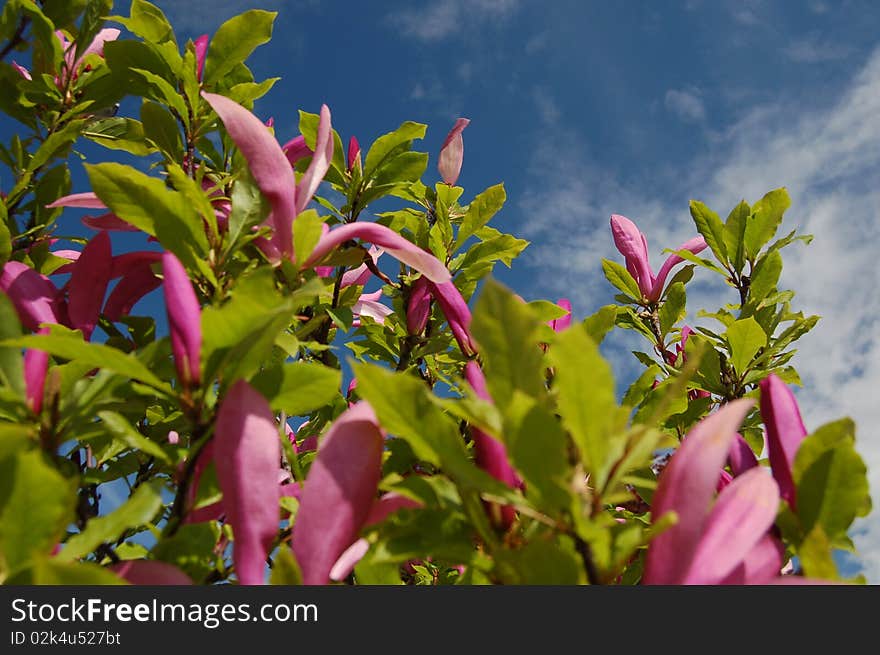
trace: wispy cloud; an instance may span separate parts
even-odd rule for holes
[[[673,89],[668,90],[665,95],[664,102],[666,108],[677,116],[682,120],[690,123],[703,122],[706,117],[706,111],[704,103],[698,89],[694,88],[677,90]]]
[[[387,21],[405,35],[423,41],[432,42],[452,37],[489,20],[497,20],[506,18],[514,14],[519,8],[519,0],[432,0],[419,7],[394,11],[387,16]]]
[[[794,40],[783,49],[783,54],[793,62],[811,64],[840,60],[849,57],[853,52],[853,48],[839,41],[824,39],[818,34],[812,33]]]
[[[664,184],[610,170],[591,155],[579,134],[563,131],[544,141],[567,146],[535,150],[532,185],[520,198],[520,208],[526,216],[522,231],[542,238],[527,251],[526,261],[539,270],[538,285],[541,295],[572,295],[583,314],[610,301],[612,292],[602,278],[598,259],[615,255],[607,225],[610,212],[622,213],[637,221],[647,234],[652,255],[658,259],[662,248],[676,245],[695,230],[687,214],[687,199],[697,196],[723,215],[742,198],[754,201],[771,188],[787,186],[794,202],[782,227],[815,234],[814,244],[786,249],[782,285],[797,291],[796,307],[824,316],[815,330],[801,341],[795,363],[805,384],[798,392],[808,429],[842,416],[853,416],[858,426],[857,447],[868,463],[872,495],[880,500],[880,405],[875,401],[880,382],[880,294],[876,262],[880,230],[880,120],[880,49],[876,50],[854,76],[834,106],[810,109],[783,102],[757,107],[712,140],[711,148],[684,170],[654,169],[651,174]],[[880,511],[857,523],[853,533],[868,580],[880,584]],[[693,306],[716,306],[725,289],[705,285],[698,277],[688,289]]]

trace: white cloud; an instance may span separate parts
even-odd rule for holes
[[[850,56],[853,51],[851,47],[838,41],[823,39],[817,33],[812,33],[794,40],[783,49],[783,54],[792,61],[799,63],[813,64],[844,59]]]
[[[610,301],[613,292],[601,276],[600,257],[616,257],[607,224],[611,212],[629,215],[646,232],[656,268],[662,248],[676,245],[694,232],[687,210],[688,198],[700,198],[723,215],[742,198],[752,202],[774,187],[787,186],[793,201],[782,227],[816,235],[812,246],[794,245],[786,250],[782,284],[796,291],[795,307],[823,317],[813,332],[798,343],[799,351],[794,361],[805,385],[796,391],[809,430],[837,417],[850,416],[857,422],[857,447],[868,465],[874,505],[880,505],[880,359],[880,279],[877,262],[880,239],[880,96],[880,48],[854,76],[837,101],[829,107],[808,109],[783,102],[754,108],[712,141],[711,150],[681,170],[654,169],[650,180],[622,176],[590,156],[577,134],[561,132],[547,142],[567,144],[568,150],[537,149],[533,163],[534,186],[523,194],[519,204],[525,215],[524,236],[542,236],[527,252],[525,260],[542,272],[537,278],[541,294],[569,294],[582,314]],[[853,533],[868,580],[880,584],[880,510],[857,522]],[[689,295],[695,306],[717,306],[730,290],[701,283],[704,274],[691,283]]]
[[[558,105],[548,89],[541,87],[537,87],[533,89],[532,96],[538,110],[538,112],[544,124],[552,126],[558,123],[561,113]]]
[[[676,115],[684,122],[701,122],[705,120],[706,116],[705,106],[698,89],[690,88],[692,89],[673,90],[668,90],[665,95],[664,102],[667,109]]]
[[[391,13],[387,18],[388,22],[406,35],[421,41],[437,41],[452,37],[466,29],[490,20],[499,20],[509,17],[519,9],[519,0],[433,0],[418,8],[409,8]]]

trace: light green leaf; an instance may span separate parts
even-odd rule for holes
[[[412,140],[424,138],[427,126],[423,124],[407,121],[395,130],[380,137],[372,144],[365,158],[364,171],[364,179],[370,179],[378,169],[384,165],[391,154],[402,151]]]
[[[470,236],[489,222],[502,207],[506,200],[506,192],[502,183],[487,189],[475,197],[468,206],[457,235],[454,250],[460,248]]]
[[[487,280],[474,309],[471,330],[482,358],[490,394],[499,406],[503,407],[511,400],[514,390],[518,390],[535,399],[544,395],[542,356],[538,336],[542,324],[526,304],[520,301],[504,286],[493,280]]]
[[[252,379],[252,384],[269,402],[273,411],[284,411],[289,416],[301,416],[330,403],[340,395],[341,371],[318,363],[301,361],[265,369]]]
[[[138,450],[163,462],[170,463],[170,458],[159,445],[143,435],[131,425],[128,419],[118,413],[110,411],[97,412],[109,432],[117,439],[129,447]]]
[[[302,585],[302,572],[291,549],[282,547],[277,552],[273,560],[273,565],[270,576],[270,584],[275,585]]]
[[[725,241],[725,233],[724,226],[717,214],[701,202],[692,199],[689,205],[691,215],[698,231],[704,238],[720,263],[725,264],[729,261]]]
[[[163,505],[161,494],[161,483],[157,480],[139,486],[127,501],[107,515],[92,518],[87,522],[83,531],[71,537],[56,558],[60,561],[72,561],[86,556],[103,543],[112,543],[125,535],[126,531],[140,527],[152,521]]]
[[[66,527],[72,521],[76,501],[75,480],[65,478],[47,463],[40,451],[18,452],[0,461],[0,579],[4,571],[9,574],[25,565],[35,556],[47,555],[62,538]]]
[[[744,265],[744,238],[747,221],[751,212],[749,205],[743,200],[730,212],[724,226],[724,241],[727,252],[735,271],[740,272]]]
[[[787,190],[783,187],[769,192],[752,207],[752,214],[747,222],[744,237],[744,243],[746,256],[753,261],[763,246],[773,238],[782,220],[783,215],[791,203]]]
[[[0,383],[12,389],[17,395],[23,399],[25,395],[25,388],[23,374],[23,361],[20,349],[15,347],[0,347]],[[0,292],[0,341],[8,339],[14,339],[21,336],[21,328],[16,310],[12,302],[5,293]]]
[[[636,281],[628,271],[622,266],[616,262],[602,258],[602,266],[606,279],[619,290],[634,300],[642,299],[643,295]]]
[[[581,459],[591,476],[591,486],[602,490],[612,465],[621,452],[625,442],[621,433],[626,421],[625,413],[616,405],[614,380],[610,366],[600,353],[598,347],[581,325],[559,333],[547,355],[555,369],[554,387],[563,424],[571,435],[580,452]]]
[[[751,278],[749,290],[749,302],[758,303],[763,300],[775,289],[783,267],[783,262],[782,257],[777,250],[772,250],[758,260]]]
[[[726,338],[731,352],[730,361],[737,373],[741,375],[745,372],[753,358],[759,350],[767,345],[767,335],[754,318],[749,317],[734,322],[726,331]]]
[[[607,305],[602,307],[593,314],[584,319],[582,324],[587,333],[597,344],[601,344],[606,334],[614,328],[618,311],[616,305]]]
[[[298,215],[294,223],[294,251],[296,254],[296,260],[300,262],[307,261],[321,237],[322,233],[323,220],[313,208],[305,211]]]
[[[47,335],[29,335],[14,339],[0,342],[0,346],[34,348],[46,351],[53,355],[72,360],[95,367],[106,369],[144,383],[164,393],[173,395],[173,390],[133,356],[102,344],[83,342],[81,336],[54,334]]]
[[[666,335],[679,320],[683,319],[686,313],[686,295],[684,283],[676,282],[667,289],[665,296],[665,300],[658,311],[661,334]]]
[[[271,40],[273,23],[277,13],[254,9],[247,11],[228,20],[221,25],[211,40],[207,56],[203,78],[205,86],[211,86],[221,81],[224,76],[246,60],[258,46]]]
[[[87,138],[109,149],[125,151],[136,156],[146,156],[155,152],[155,148],[145,142],[144,127],[142,123],[130,118],[120,117],[113,117],[90,122],[83,130],[82,135]]]
[[[56,585],[80,587],[84,586],[111,585],[123,585],[128,583],[107,569],[92,563],[78,563],[57,561],[57,558],[38,558],[33,565],[8,580],[6,584],[37,586]]]

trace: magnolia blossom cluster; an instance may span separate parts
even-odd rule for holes
[[[239,584],[263,584],[266,579],[266,559],[277,545],[280,498],[289,495],[299,500],[290,546],[307,585],[345,579],[369,548],[360,531],[403,509],[418,511],[421,504],[394,493],[379,494],[383,448],[388,434],[367,401],[353,402],[310,447],[317,451],[304,483],[294,482],[285,468],[278,436],[281,419],[252,384],[240,379],[231,384],[218,404],[214,437],[196,456],[185,519],[189,523],[222,519],[232,528],[234,568]],[[765,422],[770,471],[762,467],[737,431],[752,402],[747,400],[731,401],[693,427],[661,474],[651,509],[654,523],[674,512],[675,522],[653,539],[647,551],[644,584],[741,584],[804,580],[781,575],[785,550],[773,526],[781,499],[796,506],[792,469],[795,453],[806,434],[793,394],[773,374],[761,382],[760,409]],[[355,239],[368,243],[372,267],[365,263],[343,274],[339,288],[366,285],[379,258],[388,255],[412,269],[414,279],[405,307],[408,334],[422,335],[436,303],[467,362],[462,375],[477,398],[492,403],[471,329],[471,312],[444,262],[380,223],[357,221],[325,229],[310,253],[297,253],[293,244],[298,222],[332,164],[334,145],[329,107],[321,106],[314,149],[301,136],[281,146],[265,123],[229,97],[203,91],[201,96],[217,114],[271,208],[262,226],[267,233],[255,243],[275,267],[285,262],[329,276],[325,261],[334,250]],[[25,328],[44,333],[54,324],[78,330],[89,340],[102,316],[113,322],[125,316],[144,295],[161,286],[164,294],[174,363],[180,390],[187,394],[215,383],[205,378],[200,299],[184,266],[171,252],[142,251],[113,255],[109,232],[138,229],[110,211],[83,221],[97,232],[81,251],[56,250],[53,254],[68,262],[52,273],[71,277],[61,286],[22,262],[10,261],[1,269],[0,288],[12,301]],[[646,238],[629,218],[611,216],[612,237],[647,304],[660,301],[669,272],[683,259],[673,253],[655,275],[650,265]],[[476,465],[513,490],[525,487],[502,442],[478,428],[471,428]],[[136,559],[114,566],[117,573],[133,583],[178,584],[189,580],[171,565]],[[36,416],[44,409],[48,353],[28,349],[24,358],[28,405]],[[438,169],[444,184],[457,184],[464,153],[462,133],[470,121],[458,119],[440,149]],[[223,499],[206,507],[193,506],[199,477],[213,462]],[[77,73],[82,57],[101,53],[102,44],[119,36],[118,30],[103,30],[76,62],[62,34],[66,64],[58,83]],[[352,311],[380,323],[392,312],[376,292],[362,294]],[[496,529],[507,531],[517,518],[514,507],[485,503],[484,510]],[[48,206],[108,209],[94,193],[86,192],[64,197]],[[571,328],[573,308],[567,299],[557,301],[566,314],[549,324],[557,333]],[[345,158],[349,171],[362,167],[359,142],[352,136]],[[212,198],[221,230],[228,220],[230,201],[218,196]],[[196,63],[200,80],[208,46],[207,36],[195,41]],[[703,237],[695,237],[678,248],[696,253],[707,247]],[[306,156],[312,159],[298,180],[293,166]]]

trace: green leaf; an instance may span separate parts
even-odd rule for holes
[[[42,167],[52,158],[65,155],[67,148],[74,143],[81,133],[85,120],[81,119],[72,121],[59,130],[53,133],[41,144],[28,163],[26,170],[29,173],[34,173],[37,169]]]
[[[160,8],[144,0],[132,0],[130,12],[130,18],[125,24],[128,29],[147,41],[158,43],[168,40],[174,40],[174,33],[171,25]]]
[[[123,585],[128,583],[107,569],[92,563],[82,563],[62,562],[54,558],[38,558],[33,565],[7,581],[7,584],[36,586],[55,585],[70,586]]]
[[[428,161],[427,153],[407,151],[393,157],[389,157],[377,172],[373,180],[374,185],[378,186],[416,181],[420,179],[427,167]]]
[[[109,149],[125,151],[136,156],[146,156],[155,152],[155,148],[145,142],[144,127],[142,123],[130,118],[118,117],[113,117],[90,122],[84,129],[81,135]]]
[[[607,305],[602,307],[593,314],[584,319],[582,324],[587,333],[593,340],[597,344],[601,344],[606,334],[614,328],[618,311],[616,305]]]
[[[822,528],[822,526],[817,524],[811,529],[798,546],[797,553],[803,573],[811,578],[830,580],[835,580],[839,578],[837,568],[833,558],[832,544]]]
[[[113,73],[119,79],[118,83],[126,84],[128,93],[143,96],[148,94],[150,87],[143,76],[132,72],[136,69],[151,72],[161,77],[167,81],[175,80],[175,75],[155,44],[126,39],[106,43],[104,49],[105,60]]]
[[[95,165],[85,165],[94,192],[120,218],[158,239],[163,246],[175,254],[187,268],[214,277],[203,260],[209,248],[202,221],[184,195],[168,188],[163,181],[149,176],[129,166],[109,162]]]
[[[515,550],[504,550],[499,556],[504,564],[514,569],[518,578],[512,582],[516,584],[527,585],[533,584],[544,585],[570,585],[585,583],[582,563],[569,539],[553,541],[538,538],[531,541],[523,547]]]
[[[569,480],[571,476],[567,459],[567,443],[566,436],[555,416],[531,399],[520,392],[516,393],[507,413],[505,429],[503,435],[510,459],[525,481],[527,497],[533,500],[536,507],[555,516],[570,506],[572,501],[569,489]]]
[[[627,416],[616,404],[614,380],[610,366],[600,353],[598,347],[581,326],[573,326],[569,330],[559,333],[548,352],[548,356],[555,369],[554,388],[562,421],[578,448],[586,470],[591,473],[591,486],[599,490],[603,488],[613,462],[620,455],[625,442],[621,433]]]
[[[81,336],[54,334],[47,335],[28,335],[15,339],[0,341],[0,346],[8,346],[40,349],[56,356],[112,371],[149,385],[162,392],[173,395],[173,390],[133,356],[102,344],[83,342]]]
[[[667,289],[665,296],[665,300],[658,310],[661,334],[666,336],[672,328],[679,320],[683,319],[686,313],[686,295],[684,283],[677,282]]]
[[[691,200],[689,206],[691,215],[698,231],[705,239],[718,261],[724,265],[728,263],[728,255],[725,242],[725,233],[724,226],[717,214],[700,201]]]
[[[783,262],[782,257],[776,249],[769,252],[758,260],[755,266],[751,279],[749,289],[749,302],[758,303],[763,300],[775,289],[783,267]]]
[[[737,373],[741,375],[746,371],[753,358],[759,350],[767,345],[767,335],[754,318],[750,317],[738,320],[729,326],[725,334],[731,353],[730,361]]]
[[[504,407],[512,398],[514,390],[518,390],[535,399],[544,395],[543,365],[538,335],[542,324],[526,304],[517,299],[512,292],[494,280],[488,280],[483,287],[480,297],[475,306],[470,330],[479,346],[490,394],[500,407]]]
[[[64,535],[66,527],[72,519],[76,501],[75,481],[65,478],[47,463],[42,453],[38,451],[17,453],[0,461],[0,578],[4,577],[2,572],[11,573],[25,565],[35,556],[48,554]]]
[[[133,68],[129,71],[140,77],[144,80],[149,91],[149,96],[167,106],[175,111],[181,120],[187,120],[188,114],[187,108],[183,98],[174,86],[173,86],[161,76],[148,70]]]
[[[320,239],[324,222],[314,209],[310,209],[305,211],[298,215],[294,223],[294,251],[296,254],[296,260],[300,262],[305,262],[314,249]]]
[[[203,582],[211,572],[215,570],[216,556],[213,552],[220,537],[220,529],[215,521],[181,525],[173,535],[162,537],[152,550],[152,556],[156,559],[174,565],[185,573],[196,583]]]
[[[262,223],[270,212],[271,206],[261,193],[259,188],[246,168],[236,180],[231,190],[231,202],[232,206],[229,218],[228,237],[226,243],[226,251],[229,252],[241,238],[251,233],[251,228]]]
[[[270,584],[275,585],[302,585],[302,572],[291,549],[282,547],[277,552],[273,560],[273,565],[270,576]]]
[[[86,556],[103,543],[112,543],[123,537],[128,530],[140,527],[152,521],[163,505],[161,494],[161,482],[153,481],[139,486],[125,503],[105,516],[94,517],[87,522],[83,531],[71,537],[56,558],[60,561],[72,561]]]
[[[745,253],[749,260],[753,261],[763,246],[773,238],[782,220],[783,215],[791,203],[787,191],[784,187],[769,192],[752,207],[752,214],[747,222],[744,237]]]
[[[0,383],[10,388],[21,398],[25,398],[25,388],[23,374],[23,361],[20,349],[15,347],[0,347]],[[5,293],[0,292],[0,341],[21,337],[21,328],[16,310],[12,302]]]
[[[636,301],[642,298],[643,295],[636,281],[628,271],[622,266],[616,262],[602,258],[602,266],[606,279],[614,286],[626,295]]]
[[[427,125],[406,121],[395,130],[380,137],[372,144],[365,158],[364,171],[364,179],[370,179],[378,169],[384,165],[391,154],[400,151],[402,146],[407,146],[412,140],[424,138]]]
[[[849,418],[826,424],[804,439],[799,448],[793,466],[792,473],[796,486],[797,513],[806,534],[818,525],[832,542],[844,537],[853,520],[858,516],[867,516],[871,506],[866,466],[855,448],[855,426]]]
[[[284,411],[289,416],[301,416],[329,404],[339,396],[341,381],[341,371],[318,363],[301,361],[265,369],[252,379],[252,384],[269,402],[274,411]]]
[[[179,125],[177,121],[169,111],[160,104],[144,99],[141,109],[141,117],[144,135],[173,160],[177,160],[182,154],[183,148]]]
[[[751,212],[749,205],[743,200],[730,212],[724,226],[724,240],[726,251],[736,272],[742,271],[744,264],[744,238],[747,221]]]
[[[502,207],[506,200],[506,192],[502,183],[488,188],[474,198],[468,206],[457,235],[454,250],[460,248],[470,236],[489,222]]]
[[[129,447],[135,449],[166,463],[170,463],[170,458],[158,444],[143,435],[131,425],[130,421],[120,414],[110,411],[102,411],[98,414],[108,431],[117,439]]]
[[[234,68],[245,61],[258,46],[267,42],[271,39],[274,20],[278,13],[254,9],[247,11],[228,20],[221,25],[211,40],[205,65],[203,80],[205,86],[211,86],[219,82]]]

